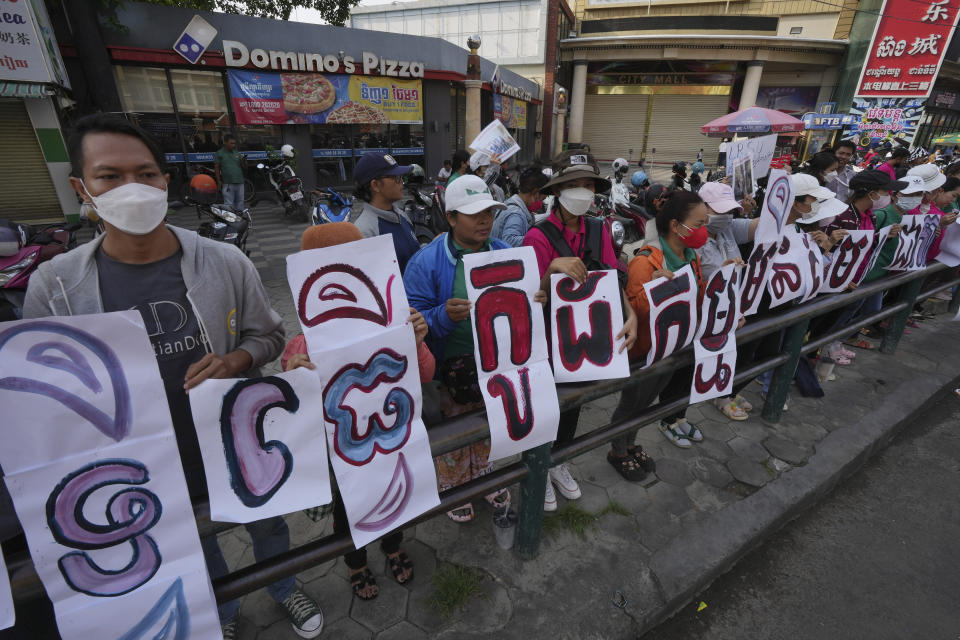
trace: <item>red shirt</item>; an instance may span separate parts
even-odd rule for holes
[[[556,258],[561,257],[544,233],[535,227],[529,230],[524,238],[523,245],[533,247],[536,253],[541,277],[545,274],[551,262]],[[557,227],[575,255],[582,256],[583,246],[585,239],[585,223],[581,218],[579,228],[576,232],[572,232],[562,223],[555,208],[546,220],[547,224],[552,224]],[[601,261],[610,269],[617,269],[618,261],[613,246],[609,231],[604,223],[603,228]]]

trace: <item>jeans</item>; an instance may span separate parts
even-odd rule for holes
[[[290,546],[289,530],[283,518],[279,516],[244,524],[252,539],[255,558],[258,562],[288,550]],[[215,535],[200,538],[210,577],[212,580],[226,575],[229,570]],[[268,586],[267,591],[276,602],[281,603],[292,594],[295,588],[295,577],[289,576]],[[221,625],[234,620],[239,612],[240,600],[234,600],[217,606]]]
[[[239,211],[244,208],[244,183],[232,184],[223,183],[222,190],[225,206],[234,210]]]

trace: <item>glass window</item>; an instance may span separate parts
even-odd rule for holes
[[[231,127],[223,85],[222,76],[219,72],[207,72],[187,70],[171,70],[170,72],[188,153],[205,155],[194,155],[189,159],[193,162],[202,162],[212,166],[212,158],[206,155],[216,151],[221,145],[223,135],[229,132]]]
[[[461,33],[460,22],[460,15],[457,7],[445,9],[441,12],[441,16],[443,24],[443,34],[444,38],[454,42],[459,39]]]
[[[141,67],[131,67],[115,66],[114,70],[123,105],[125,111],[132,112],[174,113],[165,71],[159,68]]]
[[[461,29],[461,34],[467,36],[480,32],[480,22],[476,6],[463,6],[460,17]],[[464,42],[461,46],[466,46]]]
[[[522,16],[520,26],[525,29],[535,29],[539,30],[540,26],[540,2],[531,2],[529,3],[524,3],[521,8],[521,12]]]
[[[390,148],[389,125],[358,124],[354,126],[354,137],[355,155],[360,156],[369,151],[376,151],[380,153],[390,153]]]
[[[322,125],[311,125],[310,129],[317,183],[320,187],[345,185],[352,181],[353,175],[353,154],[351,124],[324,124]]]
[[[403,158],[402,162],[418,162],[422,163],[422,159],[418,161],[415,156],[423,156],[424,152],[424,129],[422,124],[415,124],[409,125],[405,124],[403,125],[391,125],[390,129],[391,133],[391,153],[399,158]]]
[[[422,17],[419,11],[411,10],[406,12],[404,16],[405,34],[418,36],[423,34],[423,26]]]
[[[423,22],[423,33],[435,36],[442,35],[442,21],[441,16],[436,10],[425,10],[422,12]]]
[[[500,46],[499,56],[505,58],[517,58],[520,54],[520,32],[516,31],[505,31],[499,34]]]

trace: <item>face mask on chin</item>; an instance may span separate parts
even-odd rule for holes
[[[587,213],[594,201],[594,192],[589,189],[581,187],[567,189],[560,191],[559,198],[560,205],[569,213],[575,216],[582,216]]]
[[[85,192],[90,198],[97,213],[103,220],[119,230],[130,235],[146,235],[162,224],[168,209],[166,190],[135,182],[122,185],[97,196],[91,196],[81,180]]]

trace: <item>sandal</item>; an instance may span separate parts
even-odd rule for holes
[[[607,460],[617,471],[624,479],[633,482],[639,482],[646,478],[647,473],[640,465],[634,456],[630,455],[620,458],[611,451],[607,453]]]
[[[642,469],[648,473],[655,472],[656,466],[655,461],[647,455],[647,454],[640,445],[634,445],[627,448],[628,454],[639,464]]]
[[[714,402],[714,406],[729,419],[736,421],[746,421],[749,417],[746,411],[736,403],[735,399],[725,398],[717,398]]]
[[[841,345],[838,349],[838,354],[852,360],[856,357],[856,353],[845,348]]]
[[[354,595],[360,599],[369,601],[377,597],[379,593],[379,588],[373,595],[363,596],[359,592],[369,586],[377,586],[376,580],[368,568],[366,568],[350,575],[350,583]]]
[[[398,584],[402,585],[411,582],[414,576],[413,570],[413,566],[409,558],[405,552],[401,550],[395,555],[386,557],[389,568]],[[406,579],[401,579],[403,573],[409,569]]]
[[[755,407],[741,395],[737,394],[734,398],[734,402],[741,408],[745,411],[748,412],[752,411]]]
[[[484,499],[495,509],[504,509],[509,507],[511,503],[511,497],[508,488],[501,488],[501,489],[485,496]]]
[[[472,521],[474,518],[474,512],[472,504],[469,503],[445,513],[452,520],[459,523],[464,523]]]
[[[843,342],[843,343],[856,348],[867,350],[871,350],[874,348],[870,343],[865,340],[858,338],[854,338]]]

